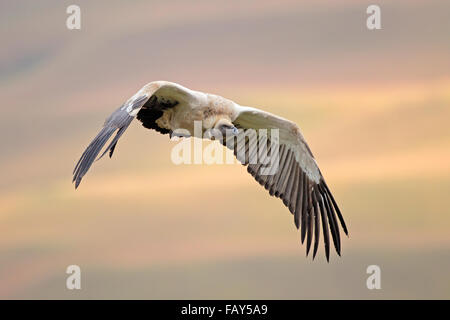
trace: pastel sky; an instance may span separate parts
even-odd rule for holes
[[[0,125],[0,263],[0,298],[248,298],[252,299],[343,298],[383,299],[398,298],[450,298],[450,212],[448,202],[450,190],[450,25],[448,1],[379,1],[383,29],[370,31],[366,26],[366,9],[373,1],[169,1],[76,1],[81,9],[81,30],[66,29],[66,9],[73,1],[19,1],[0,2],[0,95],[2,99]],[[105,118],[147,82],[167,79],[197,90],[220,94],[243,105],[255,106],[290,119],[298,123],[340,205],[349,227],[350,237],[343,239],[343,257],[332,256],[329,265],[325,261],[322,245],[315,261],[306,256],[291,215],[278,199],[271,198],[240,165],[174,165],[169,159],[174,142],[134,122],[120,141],[113,158],[97,161],[76,192],[71,183],[71,172],[82,151],[99,130]],[[65,289],[66,267],[74,263],[82,267],[83,289],[76,292]],[[383,274],[382,291],[370,291],[365,287],[367,265],[380,265]]]

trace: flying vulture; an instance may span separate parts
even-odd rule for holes
[[[293,215],[297,229],[301,228],[301,241],[306,240],[306,255],[310,252],[311,245],[314,239],[313,260],[316,255],[320,238],[322,234],[327,262],[329,260],[330,242],[330,233],[337,255],[341,253],[340,228],[348,235],[347,228],[339,208],[323,177],[310,149],[296,124],[286,119],[258,109],[241,105],[220,96],[191,90],[175,83],[163,81],[156,81],[147,84],[107,118],[102,129],[86,149],[73,170],[73,180],[76,189],[104,146],[116,131],[116,134],[99,158],[108,153],[112,156],[118,141],[135,117],[147,128],[153,129],[163,134],[179,136],[180,128],[185,133],[180,136],[194,136],[194,123],[201,121],[203,133],[210,129],[223,134],[222,143],[232,150],[242,164],[247,166],[247,171],[273,196],[280,198]],[[257,153],[262,158],[277,154],[278,166],[274,172],[267,172],[267,161],[251,161]],[[278,133],[276,139],[267,134],[259,134],[265,131],[275,129]],[[253,139],[245,131],[256,132]]]

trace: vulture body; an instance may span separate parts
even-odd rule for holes
[[[194,136],[194,122],[201,121],[202,133],[211,130],[216,130],[227,137],[221,141],[227,147],[233,150],[239,161],[247,166],[247,170],[271,195],[280,198],[293,215],[296,227],[301,229],[301,241],[306,240],[306,254],[308,255],[313,241],[313,259],[317,252],[320,238],[322,233],[327,262],[329,260],[330,244],[330,234],[337,253],[341,253],[340,227],[347,235],[348,232],[340,210],[322,175],[312,154],[297,125],[289,120],[255,108],[243,106],[220,96],[191,90],[178,84],[165,81],[155,81],[146,85],[107,118],[102,129],[83,153],[74,170],[73,179],[76,188],[108,140],[116,133],[100,157],[108,153],[112,156],[118,141],[133,119],[137,118],[144,127],[172,136]],[[258,155],[260,159],[277,154],[278,168],[275,172],[264,171],[267,161],[251,161]],[[276,141],[269,135],[258,134],[264,130],[272,130],[277,129],[278,135]],[[245,131],[257,132],[253,137]]]

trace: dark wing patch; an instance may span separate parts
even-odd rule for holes
[[[173,101],[165,100],[159,98],[154,94],[143,106],[137,115],[137,119],[141,122],[144,127],[149,129],[153,129],[162,134],[166,134],[171,133],[169,129],[159,127],[155,121],[160,118],[163,114],[165,110],[175,107],[178,103],[177,101]]]
[[[313,259],[317,254],[320,236],[320,224],[322,228],[326,258],[329,262],[330,240],[330,233],[336,252],[340,255],[341,250],[338,220],[344,232],[348,235],[348,231],[340,211],[323,178],[317,183],[308,177],[295,159],[293,151],[284,145],[272,145],[265,135],[257,138],[265,140],[258,146],[263,146],[265,150],[258,150],[258,156],[264,155],[273,156],[272,149],[279,147],[279,169],[274,175],[262,175],[265,165],[260,162],[252,164],[250,155],[254,155],[255,151],[249,148],[250,140],[244,134],[244,130],[239,130],[239,135],[235,137],[227,137],[223,143],[227,147],[232,150],[237,158],[242,164],[247,166],[247,170],[271,195],[281,199],[283,203],[293,215],[295,224],[301,233],[301,242],[303,243],[306,237],[306,254],[308,254],[312,244],[314,242]],[[239,142],[245,139],[245,147]]]

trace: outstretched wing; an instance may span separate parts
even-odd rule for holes
[[[110,117],[106,120],[102,129],[88,146],[77,163],[73,172],[73,181],[77,189],[82,179],[89,169],[103,147],[117,130],[116,134],[99,158],[103,157],[108,151],[111,158],[119,139],[135,117],[137,116],[144,126],[148,128],[154,129],[162,133],[168,133],[167,129],[159,127],[155,122],[162,114],[164,110],[175,106],[181,103],[192,103],[195,98],[194,92],[177,84],[164,81],[156,81],[146,85],[118,109],[112,113]]]
[[[99,153],[103,147],[113,134],[113,133],[117,131],[116,135],[105,150],[101,157],[108,151],[110,151],[110,158],[113,153],[118,140],[134,118],[132,114],[133,111],[142,107],[149,97],[144,94],[126,103],[114,112],[111,115],[105,122],[103,127],[101,130],[85,150],[77,163],[73,172],[73,182],[75,182],[75,188],[78,187],[83,177],[87,172]]]
[[[320,235],[320,225],[322,225],[322,232],[324,240],[326,257],[329,261],[330,242],[329,237],[330,232],[336,251],[340,256],[340,234],[338,220],[344,232],[348,234],[346,226],[340,210],[323,177],[312,154],[297,125],[290,121],[272,114],[251,107],[237,107],[238,115],[233,122],[236,127],[244,129],[240,131],[237,140],[245,141],[245,151],[243,146],[239,147],[239,143],[232,146],[237,157],[241,163],[248,166],[247,171],[263,186],[269,191],[270,195],[280,198],[294,216],[294,221],[297,228],[301,228],[301,238],[302,244],[306,236],[307,242],[306,252],[308,255],[314,237],[314,258],[317,252]],[[275,148],[278,152],[278,166],[276,172],[267,173],[267,160],[252,161],[258,153],[260,157],[265,155],[275,156]],[[246,138],[245,129],[253,129],[257,132],[261,129],[278,129],[279,141],[271,141],[272,134],[263,135],[258,133],[256,139]],[[266,146],[266,151],[262,152],[261,146]]]

